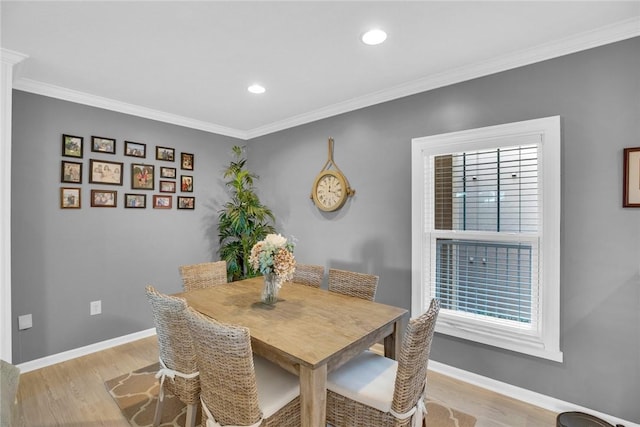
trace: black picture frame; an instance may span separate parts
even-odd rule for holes
[[[144,164],[134,163],[131,166],[131,188],[134,189],[150,190],[154,190],[155,170],[155,165]]]
[[[116,140],[112,138],[108,138],[97,136],[92,136],[91,143],[91,151],[96,152],[110,154],[116,154]]]
[[[181,153],[181,169],[184,170],[194,170],[194,154],[190,153]]]
[[[124,207],[134,209],[146,209],[146,194],[125,193],[124,198]]]
[[[180,188],[182,192],[193,192],[193,176],[189,175],[181,175]]]
[[[93,159],[90,159],[89,182],[94,183],[112,185],[123,185],[123,170],[124,164],[121,162],[116,162]]]
[[[62,134],[62,156],[68,157],[83,158],[83,137],[66,134]]]
[[[166,161],[173,162],[175,161],[175,149],[173,148],[158,146],[156,146],[156,160]]]
[[[71,183],[78,184],[82,183],[82,177],[83,165],[81,162],[77,162],[62,160],[61,163],[61,183]]]
[[[93,189],[91,191],[91,207],[109,208],[113,208],[117,207],[117,191],[113,190]]]
[[[176,179],[177,175],[177,171],[176,168],[168,167],[160,167],[160,178],[169,179]]]
[[[127,156],[141,158],[146,158],[146,144],[137,142],[129,141],[125,141],[125,148],[124,155]]]
[[[178,209],[192,210],[195,209],[195,197],[179,196],[178,195],[177,208]]]
[[[640,208],[640,147],[631,147],[623,149],[623,207],[628,208]]]

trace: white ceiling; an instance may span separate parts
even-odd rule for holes
[[[245,139],[418,92],[623,39],[640,35],[640,1],[445,1],[293,1],[283,2],[261,1],[134,1],[1,1],[1,48],[29,56],[15,70],[15,88]],[[388,33],[388,40],[380,46],[365,46],[358,38],[369,27],[380,27]],[[268,89],[262,96],[248,93],[246,88],[256,81]]]

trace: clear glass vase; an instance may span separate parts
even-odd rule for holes
[[[264,284],[261,299],[263,303],[268,305],[272,305],[276,303],[278,298],[278,290],[279,290],[277,277],[275,273],[264,274]]]

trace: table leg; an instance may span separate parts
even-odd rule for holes
[[[327,370],[326,364],[313,369],[305,366],[300,366],[299,378],[300,380],[300,393],[301,423],[302,427],[326,427],[326,392]]]
[[[392,334],[385,337],[384,342],[384,352],[386,357],[396,360],[400,352],[401,345],[402,341],[402,336],[407,323],[407,319],[403,316],[403,317],[394,322],[394,330]]]

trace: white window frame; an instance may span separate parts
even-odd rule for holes
[[[455,231],[445,231],[433,230],[433,181],[431,168],[432,156],[504,146],[506,139],[537,139],[538,147],[540,229],[538,249],[539,265],[537,289],[538,303],[538,313],[531,313],[538,318],[537,328],[506,326],[501,322],[446,309],[441,310],[436,327],[436,332],[546,359],[562,362],[563,355],[560,349],[560,238],[561,200],[561,141],[560,116],[543,118],[412,139],[412,316],[418,316],[429,308],[426,296],[430,295],[430,276],[435,255],[431,253],[432,238],[436,235],[455,235]]]

